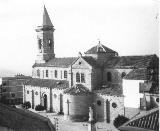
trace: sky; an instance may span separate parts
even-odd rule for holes
[[[38,52],[37,47],[37,35],[35,31],[36,27],[42,25],[43,6],[45,5],[55,29],[56,29],[54,34],[55,42],[55,51],[56,57],[65,57],[78,56],[78,52],[84,52],[94,46],[98,44],[98,40],[100,40],[102,44],[118,52],[120,56],[136,55],[159,54],[159,36],[158,31],[159,29],[158,0],[66,0],[0,0],[0,62],[0,69],[6,69],[11,70],[15,72],[24,74],[31,75],[32,70],[32,66],[36,60],[36,56]]]

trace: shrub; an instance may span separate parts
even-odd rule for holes
[[[35,108],[36,111],[41,111],[45,110],[45,107],[41,105],[37,105]]]
[[[64,115],[64,112],[60,111],[59,113],[58,111],[58,115]]]
[[[122,115],[118,115],[115,119],[113,123],[116,128],[120,127],[122,125],[128,121],[130,119]]]
[[[27,109],[31,108],[31,104],[28,100],[26,103],[25,101],[22,105],[23,108]]]

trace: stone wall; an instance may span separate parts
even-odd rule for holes
[[[96,89],[96,88],[101,86],[102,82],[102,76],[103,78],[101,69],[97,69],[99,68],[95,69],[93,67],[91,75],[91,84],[92,90]]]
[[[122,96],[120,97],[116,96],[104,95],[96,94],[94,98],[95,108],[95,114],[97,121],[106,121],[107,117],[106,106],[106,102],[108,99],[109,103],[109,109],[110,111],[109,110],[110,115],[109,113],[110,118],[110,122],[113,122],[116,117],[120,114],[120,115],[124,115],[124,97]]]

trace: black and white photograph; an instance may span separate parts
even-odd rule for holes
[[[0,91],[0,131],[159,131],[159,32],[160,28],[159,26],[160,0],[0,0]]]

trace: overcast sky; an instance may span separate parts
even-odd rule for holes
[[[116,51],[121,55],[135,55],[158,54],[158,23],[159,19],[158,12],[158,1],[148,0],[77,0],[45,0],[0,0],[0,62],[0,69],[8,69],[27,74],[31,74],[31,68],[36,58],[37,52],[36,27],[42,24],[43,5],[45,4],[53,24],[56,30],[54,35],[55,39],[55,51],[56,57],[78,56],[78,52],[81,51],[82,53],[86,51],[90,48],[98,43],[98,39],[100,39],[101,43],[110,48]]]

